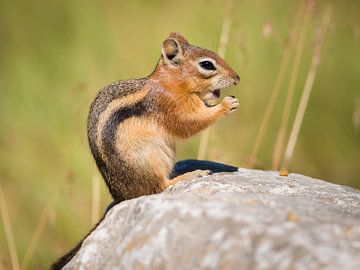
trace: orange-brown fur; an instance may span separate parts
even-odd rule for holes
[[[107,86],[100,91],[91,106],[88,121],[88,136],[91,152],[115,202],[134,198],[139,196],[161,192],[171,185],[195,175],[201,176],[207,173],[206,171],[195,171],[170,179],[175,159],[175,138],[187,138],[207,127],[220,118],[235,110],[239,104],[234,97],[227,96],[218,104],[213,106],[219,97],[219,90],[238,83],[240,78],[228,65],[225,61],[213,52],[189,44],[185,38],[177,33],[171,33],[168,39],[163,42],[162,49],[162,55],[153,73],[148,78],[120,81],[116,82]],[[81,243],[53,265],[51,269],[60,269],[70,260],[80,247]]]
[[[98,115],[98,120],[94,127],[96,131],[95,147],[89,134],[89,141],[93,151],[99,154],[94,156],[115,200],[129,199],[143,195],[159,192],[166,188],[175,158],[175,138],[188,138],[205,128],[237,107],[237,100],[232,97],[226,97],[217,105],[210,107],[203,100],[206,93],[217,88],[224,88],[237,83],[239,79],[238,75],[230,68],[226,62],[213,52],[189,44],[185,38],[177,33],[172,33],[164,42],[162,48],[162,55],[153,73],[145,80],[143,85],[130,94],[124,95],[120,94],[114,98],[109,98],[108,103]],[[134,115],[130,115],[111,129],[116,129],[116,134],[114,138],[103,133],[106,126],[116,112],[134,106],[143,100],[146,108]],[[199,62],[203,59],[213,61],[216,65],[216,71],[208,73],[199,67]],[[105,97],[112,88],[99,93]],[[91,108],[100,106],[95,101]],[[94,116],[90,112],[89,121]],[[111,145],[112,139],[116,147]],[[131,91],[124,87],[126,91]],[[89,128],[89,133],[93,130]]]

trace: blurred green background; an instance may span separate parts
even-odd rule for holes
[[[90,1],[0,0],[0,180],[14,236],[18,261],[26,263],[29,269],[46,269],[54,259],[70,249],[84,236],[98,217],[93,196],[93,180],[96,170],[87,142],[86,121],[89,106],[99,88],[114,80],[143,77],[152,71],[160,54],[160,44],[172,30],[181,32],[191,43],[216,51],[218,47],[225,10],[225,1],[216,0],[180,1]],[[333,8],[330,30],[321,52],[321,60],[291,165],[290,171],[360,188],[360,1],[316,1],[310,22],[290,119],[291,126],[309,68],[314,45],[314,35],[327,3]],[[211,131],[207,158],[240,166],[246,165],[278,71],[290,29],[300,1],[249,0],[235,2],[226,59],[241,76],[241,84],[225,92],[236,95],[241,103],[237,112],[219,122]],[[258,168],[270,169],[273,150],[279,128],[294,52],[292,48],[290,64],[258,157]],[[177,159],[196,158],[200,135],[178,144]],[[4,223],[0,221],[0,269],[12,268]],[[100,214],[111,200],[101,179]]]

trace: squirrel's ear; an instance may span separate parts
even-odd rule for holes
[[[182,55],[182,50],[181,46],[177,40],[172,38],[169,38],[164,41],[162,45],[162,53],[165,63],[175,67],[179,66],[180,62],[180,59]]]
[[[172,32],[171,34],[170,32],[169,38],[173,38],[176,39],[176,40],[186,44],[188,44],[188,42],[185,37],[180,34],[181,33],[176,32]]]

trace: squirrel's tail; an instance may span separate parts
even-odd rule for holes
[[[105,212],[103,216],[99,221],[83,239],[72,249],[67,253],[60,258],[51,265],[50,269],[53,270],[59,270],[61,269],[74,257],[81,247],[83,242],[98,226],[103,220],[110,209],[119,202],[115,201],[111,202],[113,203],[110,203]]]

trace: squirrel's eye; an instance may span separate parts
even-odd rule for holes
[[[199,61],[199,65],[204,69],[207,70],[216,70],[216,68],[212,62],[208,61],[202,61],[200,63]]]

